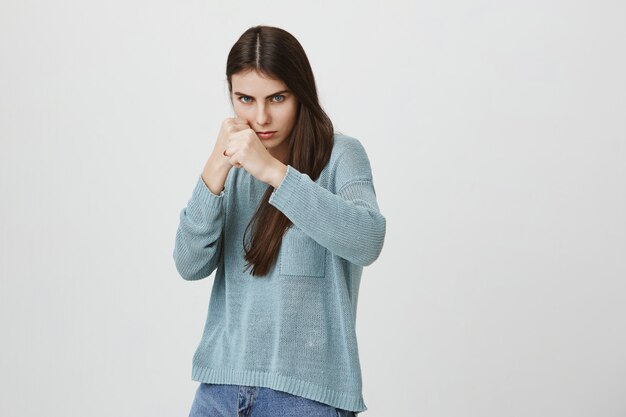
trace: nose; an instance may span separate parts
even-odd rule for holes
[[[269,113],[269,109],[267,105],[265,104],[261,104],[257,107],[256,120],[257,124],[261,126],[268,124],[271,122],[271,118]]]

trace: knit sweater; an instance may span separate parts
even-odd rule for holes
[[[268,387],[355,412],[367,411],[362,394],[362,380],[355,327],[359,287],[363,267],[375,262],[382,250],[387,223],[377,204],[370,163],[364,148],[358,139],[335,132],[332,156],[316,181],[288,164],[286,175],[272,192],[269,202],[288,217],[293,224],[283,235],[277,259],[267,276],[255,277],[244,271],[243,233],[269,184],[258,180],[242,168],[231,168],[220,194],[212,194],[200,175],[186,207],[181,210],[173,255],[178,274],[185,280],[200,280],[215,272],[204,330],[192,361],[192,380],[200,382]]]

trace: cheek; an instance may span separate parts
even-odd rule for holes
[[[293,106],[292,110],[291,108],[290,110],[289,119],[292,124],[295,123],[297,114],[297,106]]]
[[[284,108],[286,109],[281,109],[280,116],[281,120],[285,122],[286,123],[291,124],[295,122],[296,112],[296,107],[290,106],[292,107]]]
[[[235,104],[234,107],[234,111],[237,116],[246,120],[250,118],[250,112],[249,108],[239,105]]]

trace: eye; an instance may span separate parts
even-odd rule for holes
[[[272,98],[280,97],[281,99],[276,102],[281,102],[285,100],[285,96],[283,95],[276,95]]]
[[[243,103],[249,103],[249,101],[242,101],[245,99],[251,98],[247,96],[240,96],[239,98],[239,102],[240,101]]]

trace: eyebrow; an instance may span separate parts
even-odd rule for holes
[[[289,90],[282,90],[266,96],[266,100],[268,98],[270,98],[276,95],[284,93],[288,93],[291,91]],[[234,92],[234,94],[241,96],[253,97],[254,98],[253,96],[239,92]]]

